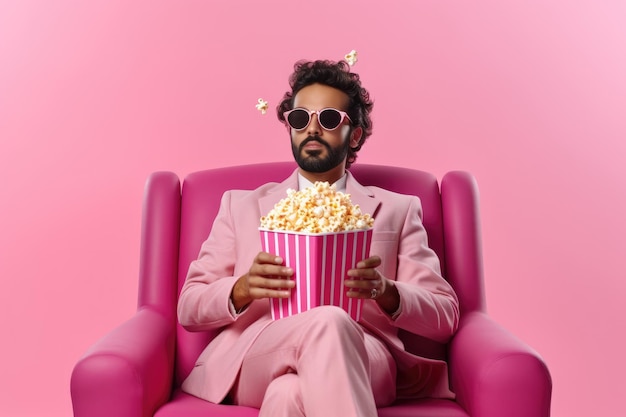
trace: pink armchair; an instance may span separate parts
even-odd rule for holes
[[[212,404],[183,393],[179,388],[202,349],[215,334],[209,333],[189,333],[176,323],[177,298],[190,262],[197,257],[201,243],[206,239],[219,206],[221,194],[228,189],[251,189],[269,181],[279,181],[288,176],[295,167],[294,163],[278,162],[208,170],[189,174],[181,187],[177,175],[167,172],[156,172],[148,178],[144,197],[140,265],[138,309],[135,315],[92,346],[74,368],[71,379],[71,393],[75,417],[222,417],[258,416],[256,409],[224,404]],[[434,175],[413,169],[356,163],[351,170],[360,183],[379,186],[402,193],[418,195],[423,205],[425,227],[429,234],[430,244],[440,257],[444,275],[454,287],[460,299],[461,319],[459,331],[448,345],[443,345],[406,333],[402,335],[409,349],[421,355],[449,360],[452,389],[457,393],[456,401],[427,399],[400,402],[379,410],[380,417],[548,417],[550,413],[552,383],[548,369],[538,354],[490,318],[485,309],[477,185],[469,173],[457,171],[446,174],[439,185]]]

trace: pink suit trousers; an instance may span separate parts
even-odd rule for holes
[[[383,342],[369,334],[340,308],[325,306],[270,323],[258,336],[244,358],[238,380],[233,389],[233,397],[236,404],[260,408],[260,417],[298,416],[315,417],[377,417],[376,407],[388,405],[395,399],[396,387],[396,363]]]

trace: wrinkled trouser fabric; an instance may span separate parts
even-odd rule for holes
[[[393,358],[383,343],[366,332],[341,309],[334,307],[319,307],[306,312],[272,322],[257,338],[244,359],[238,380],[232,392],[235,404],[260,408],[260,417],[294,417],[298,416],[315,417],[377,417],[376,407],[388,405],[395,399],[396,385],[396,366]]]

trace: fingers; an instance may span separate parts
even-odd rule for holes
[[[349,270],[347,273],[348,277],[355,278],[344,281],[344,285],[348,288],[347,296],[353,298],[362,298],[377,299],[380,295],[384,293],[386,286],[386,280],[376,268],[381,265],[381,259],[377,256],[373,256],[362,261],[357,264],[357,268]]]
[[[386,282],[383,277],[380,277],[375,279],[366,279],[348,280],[344,281],[344,286],[348,289],[347,296],[353,298],[357,298],[376,299],[385,292]]]
[[[273,255],[265,252],[260,252],[255,258],[249,272],[249,276],[254,276],[278,278],[287,278],[293,276],[293,271],[291,268],[284,266],[284,261],[282,257]]]
[[[291,278],[294,272],[291,268],[284,266],[284,262],[282,258],[265,252],[260,252],[255,258],[247,276],[248,289],[250,297],[254,299],[263,298],[287,298],[290,294],[290,289],[295,286],[295,282]]]
[[[253,261],[253,263],[264,264],[274,264],[279,265],[283,264],[284,261],[283,261],[282,257],[278,256],[265,252],[259,252]]]
[[[378,256],[372,256],[359,262],[356,264],[357,269],[375,268],[381,265],[382,261],[380,257]]]
[[[247,296],[252,299],[269,298],[288,298],[291,290],[296,284],[292,277],[294,273],[293,269],[285,266],[282,258],[266,252],[260,252],[255,258],[246,278]],[[386,280],[376,269],[381,263],[381,257],[373,256],[357,263],[356,268],[347,271],[349,279],[344,282],[348,297],[376,299],[385,292]]]
[[[253,278],[255,277],[249,279],[249,289],[250,297],[254,299],[267,298],[288,298],[290,295],[290,289],[295,286],[295,282],[291,280]]]
[[[376,280],[380,281],[381,276],[376,268],[381,265],[381,258],[377,256],[373,256],[362,261],[358,262],[355,269],[351,269],[347,271],[347,275],[356,279],[357,280],[376,281]],[[363,286],[372,285],[372,283],[364,283]]]

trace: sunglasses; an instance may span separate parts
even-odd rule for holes
[[[321,110],[312,111],[302,108],[297,108],[284,112],[283,114],[290,127],[298,131],[305,129],[310,123],[313,114],[317,114],[318,122],[323,129],[330,131],[337,129],[342,123],[345,117],[351,123],[353,123],[347,113],[333,108],[325,108]]]

